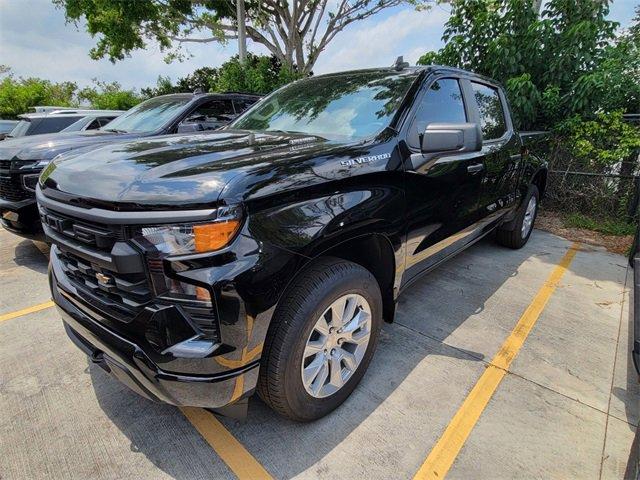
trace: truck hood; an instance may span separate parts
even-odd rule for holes
[[[41,188],[45,196],[75,204],[123,210],[182,208],[186,209],[210,207],[217,202],[225,186],[233,177],[246,176],[265,181],[273,171],[287,172],[286,164],[326,152],[339,146],[318,137],[283,133],[255,133],[238,130],[223,130],[210,133],[171,135],[108,145],[77,155],[64,156],[49,166],[41,176]]]
[[[59,154],[73,149],[115,141],[121,141],[139,138],[141,134],[119,134],[112,132],[94,130],[82,132],[69,132],[37,135],[6,139],[0,143],[0,160],[37,161],[50,160]]]

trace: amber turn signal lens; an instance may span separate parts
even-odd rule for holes
[[[208,224],[194,225],[193,229],[195,240],[195,248],[197,252],[203,252],[215,250],[222,248],[227,245],[240,226],[240,220],[227,220]]]

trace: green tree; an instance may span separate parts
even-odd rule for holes
[[[8,67],[3,66],[1,70],[0,91],[0,118],[11,119],[15,118],[20,114],[28,112],[30,108],[38,105],[71,106],[77,105],[74,96],[78,86],[71,82],[56,83],[37,78],[23,78],[12,75]]]
[[[94,79],[94,85],[90,87],[85,87],[78,93],[78,97],[81,102],[87,101],[92,108],[110,110],[127,110],[141,102],[144,99],[133,90],[128,90],[122,89],[121,85],[117,82],[105,82]]]
[[[612,57],[626,55],[627,51],[621,48],[608,54],[607,50],[614,40],[617,24],[607,19],[609,8],[609,0],[577,2],[573,0],[549,0],[539,18],[535,13],[531,0],[459,0],[452,3],[452,13],[446,25],[443,40],[446,44],[440,51],[426,53],[418,62],[423,64],[439,63],[466,68],[499,80],[505,85],[519,123],[524,127],[549,127],[571,114],[589,115],[602,105],[602,89],[592,89],[597,84],[605,85],[604,77],[610,78],[609,72],[622,61],[618,58],[614,61]],[[608,56],[612,66],[596,75]],[[620,108],[620,104],[607,106]]]
[[[179,93],[181,90],[175,85],[174,85],[169,77],[158,76],[155,87],[146,87],[141,89],[141,94],[146,98],[148,98],[175,93]]]
[[[209,92],[214,90],[219,77],[219,73],[218,69],[210,67],[202,67],[197,69],[192,73],[179,79],[178,80],[176,85],[178,90],[184,92],[192,92],[198,89],[200,89],[205,92]]]
[[[86,20],[87,31],[93,36],[98,36],[96,45],[89,54],[95,59],[106,57],[113,61],[121,60],[133,50],[145,48],[149,42],[157,43],[163,51],[168,52],[167,60],[184,57],[184,52],[180,47],[189,43],[225,42],[236,37],[236,3],[225,0],[53,0],[54,4],[64,9],[68,21]],[[404,4],[411,4],[423,9],[427,8],[428,0],[340,0],[336,2],[328,0],[264,0],[260,1],[245,1],[247,36],[254,42],[261,44],[285,66],[298,73],[309,74],[321,53],[336,36],[350,24],[366,19],[384,10]]]
[[[204,67],[196,69],[193,73],[178,79],[174,85],[169,77],[159,76],[155,87],[142,88],[141,92],[146,98],[173,93],[183,92],[191,93],[198,89],[204,92],[237,92],[261,94],[267,94],[283,85],[301,77],[301,75],[291,71],[272,56],[248,54],[245,64],[240,62],[238,56],[233,57],[218,68]]]
[[[261,56],[248,54],[246,63],[240,63],[238,56],[234,56],[228,61],[222,64],[217,73],[217,78],[212,90],[220,92],[240,92],[262,94],[267,94],[275,89],[302,76],[281,65],[275,57]]]

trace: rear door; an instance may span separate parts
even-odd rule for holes
[[[475,225],[480,219],[478,205],[484,173],[482,152],[447,152],[423,155],[420,150],[421,135],[430,123],[460,123],[473,122],[475,117],[472,94],[460,78],[453,76],[445,76],[426,83],[406,134],[406,140],[412,159],[407,168],[406,179],[407,213],[407,240],[406,267],[404,281],[409,281],[417,275],[461,248],[473,238]]]
[[[482,152],[484,156],[485,173],[480,194],[479,206],[483,216],[499,217],[515,204],[519,170],[522,151],[520,139],[514,130],[505,96],[501,89],[494,85],[473,79],[469,81],[483,136],[483,145]]]

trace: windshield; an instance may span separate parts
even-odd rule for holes
[[[112,121],[106,126],[100,130],[123,132],[127,133],[132,132],[152,132],[163,126],[190,102],[191,97],[186,96],[182,97],[156,97],[139,104]]]
[[[21,137],[26,135],[31,125],[31,121],[27,119],[21,119],[18,123],[11,131],[7,137]]]
[[[413,72],[376,72],[350,73],[305,79],[291,84],[273,93],[230,125],[231,128],[259,131],[276,131],[299,132],[339,140],[355,140],[369,137],[383,130],[388,125],[417,74]]]

